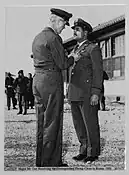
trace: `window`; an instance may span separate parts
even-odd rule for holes
[[[102,54],[103,59],[107,58],[111,56],[110,52],[111,53],[110,39],[106,39],[106,40],[100,42],[100,46]]]
[[[111,48],[112,50],[112,56],[121,56],[125,54],[125,35],[119,35],[121,36],[113,37],[112,40]]]
[[[107,39],[106,41],[105,39],[105,57],[110,57],[111,56],[110,51],[111,53],[110,49],[111,51],[110,40],[111,39]]]
[[[125,75],[125,35],[123,34],[124,35],[115,36],[100,42],[100,47],[102,52],[103,62],[103,67],[104,69],[107,73],[110,79],[115,78],[117,78]]]
[[[102,55],[103,60],[105,57],[105,46],[104,48],[105,44],[105,41],[101,41],[100,43],[100,47]]]

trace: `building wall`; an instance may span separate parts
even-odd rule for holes
[[[102,52],[103,64],[104,69],[107,73],[109,77],[109,79],[118,79],[121,77],[123,77],[124,80],[125,72],[125,34],[123,33],[118,35],[117,30],[114,35],[110,34],[110,36],[108,33],[108,37],[100,41],[99,44]]]
[[[126,94],[126,81],[124,80],[114,80],[112,81],[108,80],[110,81],[106,81],[104,82],[105,90],[105,95],[107,96],[111,95],[120,96],[125,96]]]
[[[126,95],[126,90],[125,71],[125,37],[124,28],[121,29],[117,29],[117,30],[107,34],[103,36],[101,36],[101,39],[99,43],[102,53],[103,63],[104,70],[106,71],[109,77],[109,80],[104,82],[105,88],[105,96],[114,96],[116,99],[117,95],[121,97]]]

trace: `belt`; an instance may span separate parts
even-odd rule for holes
[[[61,70],[59,68],[55,67],[49,68],[51,67],[35,67],[35,73],[42,73],[48,71],[46,72],[50,71],[57,72],[61,72]]]

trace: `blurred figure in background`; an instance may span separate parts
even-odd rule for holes
[[[105,102],[104,89],[104,80],[108,80],[109,78],[106,72],[104,70],[103,72],[103,77],[102,88],[101,92],[100,97],[99,110],[105,111]]]
[[[27,91],[27,108],[29,109],[30,106],[32,110],[33,109],[34,103],[34,98],[32,89],[32,85],[33,81],[32,74],[30,73],[28,73],[28,78]]]
[[[5,79],[5,87],[6,89],[5,90],[7,98],[7,106],[9,111],[10,109],[11,104],[11,100],[12,98],[13,109],[16,109],[16,107],[15,107],[17,103],[16,101],[14,89],[14,83],[13,85],[14,79],[11,74],[10,71],[8,74],[7,72],[7,77]]]
[[[23,115],[26,115],[27,113],[27,90],[28,78],[24,76],[23,70],[21,70],[18,72],[18,76],[15,80],[14,83],[14,87],[15,87],[18,94],[19,109],[18,116],[20,113],[21,115],[23,111],[22,106],[24,106],[24,111]]]

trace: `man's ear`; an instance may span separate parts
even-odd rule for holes
[[[85,30],[84,33],[85,37],[86,36],[88,35],[88,31]]]

